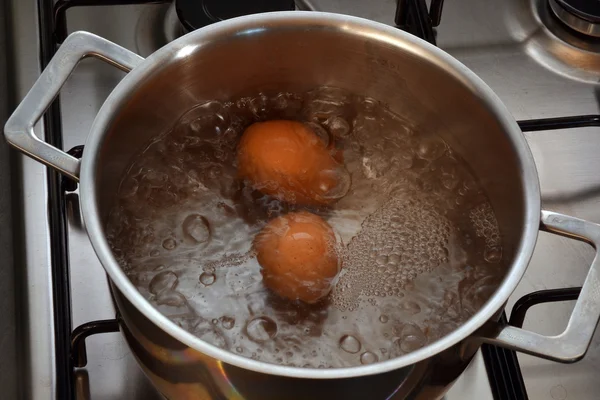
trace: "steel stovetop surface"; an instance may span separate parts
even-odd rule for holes
[[[494,2],[471,0],[446,1],[438,36],[438,45],[463,62],[492,87],[517,119],[541,118],[599,113],[600,44],[591,44],[562,28],[547,12],[544,0],[509,0]],[[22,230],[15,248],[20,262],[17,278],[21,286],[17,312],[20,332],[18,346],[23,355],[20,386],[30,388],[24,391],[25,398],[55,398],[52,301],[49,277],[50,244],[47,211],[47,176],[44,166],[17,155],[12,166],[18,188],[16,201],[24,205],[15,216],[16,228]],[[600,137],[598,127],[526,134],[539,171],[544,207],[600,223]],[[165,5],[75,7],[67,13],[69,30],[87,30],[105,37],[144,56],[165,42],[165,32],[175,29],[164,21]],[[106,334],[88,338],[88,366],[76,376],[79,383],[89,382],[89,388],[77,393],[80,399],[160,399],[140,371],[119,334]],[[114,313],[103,270],[95,256],[75,211],[78,198],[73,193],[68,200],[69,255],[71,272],[73,327],[92,320],[114,318]],[[106,97],[123,76],[121,72],[93,60],[84,60],[63,89],[61,99],[64,149],[83,144],[96,113]],[[529,397],[533,399],[595,399],[600,387],[596,372],[600,359],[600,336],[596,335],[588,354],[581,362],[571,365],[562,365],[524,355],[519,357]],[[591,249],[578,242],[542,233],[526,275],[509,301],[508,310],[519,297],[535,290],[582,285],[593,255]],[[10,5],[8,38],[13,50],[10,81],[17,100],[24,95],[39,74],[37,19],[37,2],[33,0],[11,0]],[[352,14],[392,24],[396,0],[303,0],[304,5],[315,9]],[[559,333],[566,324],[572,304],[539,305],[529,312],[525,327],[547,334]],[[483,364],[479,357],[448,394],[448,400],[469,398],[492,399]],[[38,134],[43,135],[43,128],[37,127]]]

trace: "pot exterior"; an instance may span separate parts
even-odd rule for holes
[[[314,400],[347,399],[398,400],[405,399],[428,400],[440,399],[469,364],[478,347],[469,346],[469,353],[460,355],[460,343],[431,358],[400,369],[380,374],[352,378],[315,380],[286,377],[251,371],[227,364],[193,349],[167,334],[135,308],[111,282],[111,287],[120,318],[121,329],[132,352],[145,373],[159,391],[169,400],[205,399],[210,400]]]
[[[229,20],[192,32],[169,44],[135,67],[108,97],[94,122],[81,163],[80,188],[81,207],[85,224],[93,246],[110,278],[130,307],[121,306],[128,329],[158,334],[155,329],[144,329],[144,319],[162,330],[167,344],[173,341],[193,349],[191,357],[223,360],[223,368],[233,366],[271,376],[277,375],[290,378],[343,379],[404,371],[449,351],[476,331],[502,307],[525,271],[536,241],[540,219],[539,186],[533,158],[517,124],[493,92],[469,70],[444,52],[399,30],[366,20],[334,14],[291,12],[256,15]],[[387,103],[390,109],[409,121],[412,129],[440,135],[474,170],[490,199],[502,231],[503,255],[507,262],[504,281],[479,312],[454,331],[420,349],[396,358],[358,367],[331,369],[300,368],[265,363],[210,345],[177,325],[159,312],[133,285],[113,255],[104,232],[104,225],[112,207],[121,177],[131,162],[152,138],[168,130],[185,111],[200,103],[211,100],[223,101],[255,93],[303,92],[324,86],[336,87]]]

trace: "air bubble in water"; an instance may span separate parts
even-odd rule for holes
[[[175,135],[186,135],[219,134],[225,131],[230,122],[228,113],[223,104],[217,101],[208,101],[191,109],[182,116],[177,126],[181,132],[175,132]]]
[[[330,133],[334,136],[343,138],[348,136],[350,132],[350,126],[348,122],[344,118],[337,116],[333,116],[326,121],[326,125],[329,129]]]
[[[439,138],[433,136],[424,139],[420,142],[417,148],[416,154],[421,158],[430,161],[436,160],[442,156],[446,150],[446,146],[444,142]]]
[[[150,282],[148,289],[151,294],[157,295],[162,292],[166,290],[172,290],[177,286],[178,282],[178,277],[174,272],[170,271],[163,271],[155,275]]]
[[[378,155],[374,156],[364,157],[362,159],[363,172],[366,177],[370,179],[376,179],[381,177],[385,175],[390,169],[390,162],[386,159],[382,158]]]
[[[380,322],[383,323],[387,323],[389,321],[389,317],[386,315],[381,315],[379,318]]]
[[[135,178],[131,177],[130,177],[123,180],[119,188],[119,194],[123,197],[130,197],[134,196],[137,192],[139,187],[139,183],[138,182]]]
[[[407,353],[417,350],[425,345],[425,341],[422,336],[414,335],[409,335],[398,341],[401,349],[401,350]]]
[[[160,293],[156,298],[156,302],[160,305],[164,305],[176,307],[181,306],[186,303],[186,299],[184,295],[176,291],[172,290],[167,290]]]
[[[233,328],[235,324],[235,318],[227,316],[222,316],[220,319],[222,327],[227,330],[229,330]]]
[[[395,152],[394,156],[392,156],[392,162],[396,168],[400,170],[404,170],[408,169],[412,167],[414,163],[413,154],[405,149],[404,151],[400,150]]]
[[[329,146],[330,142],[329,134],[327,132],[319,123],[315,122],[309,122],[307,124],[315,135],[321,140],[326,147]]]
[[[221,332],[214,328],[209,328],[201,331],[194,332],[197,337],[207,342],[208,343],[223,349],[227,349],[227,341],[225,337]]]
[[[250,110],[257,118],[261,119],[265,117],[268,110],[268,100],[267,96],[263,94],[259,94],[259,95],[255,97],[250,100]]]
[[[194,329],[198,324],[198,320],[194,316],[186,315],[180,315],[178,316],[173,316],[169,318],[175,323],[175,324],[184,329],[190,332],[192,332]]]
[[[268,341],[274,338],[277,334],[278,328],[276,322],[270,318],[265,316],[260,316],[249,320],[246,326],[246,332],[249,338],[254,341],[259,343]]]
[[[344,167],[340,166],[334,169],[330,169],[319,171],[318,181],[323,183],[319,188],[320,193],[319,194],[323,199],[330,200],[338,200],[345,196],[349,191],[351,184],[351,177],[349,172]]]
[[[397,266],[401,261],[401,256],[398,254],[392,253],[388,258],[388,263],[393,266]]]
[[[208,242],[210,235],[209,224],[207,219],[201,215],[197,214],[190,215],[183,221],[182,226],[184,237],[195,243],[199,244]]]
[[[361,364],[366,365],[374,363],[378,361],[378,356],[372,352],[368,351],[365,352],[360,355],[360,360]]]
[[[387,265],[388,261],[388,257],[384,254],[378,256],[375,261],[378,266],[384,267]]]
[[[163,240],[162,246],[167,250],[174,250],[177,245],[176,241],[174,239],[170,238]]]
[[[227,349],[228,345],[227,340],[222,331],[218,327],[214,326],[213,320],[210,324],[206,319],[200,319],[200,320],[191,332],[196,336],[201,339],[211,344],[220,348]]]
[[[279,93],[273,100],[273,101],[275,108],[282,110],[288,107],[288,96],[284,93]]]
[[[396,342],[402,351],[406,353],[414,351],[422,347],[426,344],[427,340],[421,329],[414,325],[406,325],[402,330],[401,336]]]
[[[419,304],[413,301],[406,301],[401,306],[403,310],[404,310],[411,315],[415,315],[421,312],[421,308]]]
[[[208,272],[204,272],[199,276],[199,280],[203,285],[208,286],[212,285],[216,280],[216,276],[214,273]]]
[[[486,246],[486,247],[484,251],[484,257],[487,262],[492,263],[497,263],[501,261],[502,257],[502,247],[500,246]]]
[[[348,353],[354,354],[359,352],[361,348],[361,344],[359,340],[355,337],[351,335],[345,335],[340,339],[339,344],[340,348]]]

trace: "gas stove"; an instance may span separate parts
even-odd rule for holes
[[[438,45],[472,69],[497,93],[520,123],[532,150],[540,176],[544,208],[600,223],[599,133],[600,69],[600,2],[587,0],[507,0],[501,1],[455,0],[447,2],[433,0],[429,10],[424,0],[299,0],[260,2],[265,7],[283,7],[350,14],[397,26]],[[14,271],[1,269],[0,280],[4,294],[16,293],[16,302],[3,303],[4,315],[11,318],[0,337],[1,353],[20,357],[16,367],[0,368],[2,393],[18,393],[25,399],[162,399],[139,368],[117,328],[114,309],[105,274],[90,245],[79,212],[77,186],[34,161],[13,153],[9,165],[1,166],[0,183],[8,187],[6,171],[10,171],[14,193],[12,200],[13,245],[0,236],[0,245],[14,249]],[[15,104],[25,95],[66,34],[76,30],[89,30],[145,57],[186,31],[239,14],[221,6],[227,2],[204,0],[205,7],[186,9],[193,2],[177,1],[9,0],[7,13],[8,91]],[[585,358],[576,364],[563,365],[485,345],[472,364],[446,395],[447,400],[464,399],[596,399],[600,384],[595,374],[600,357],[600,334],[596,336]],[[526,328],[545,334],[557,334],[564,328],[593,256],[593,250],[578,242],[541,233],[527,273],[505,308],[513,323],[523,323]],[[83,60],[64,87],[59,97],[35,132],[44,139],[79,156],[94,117],[107,96],[123,77],[123,73],[94,60]],[[0,160],[8,164],[2,152]]]

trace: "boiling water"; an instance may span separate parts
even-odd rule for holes
[[[274,96],[260,95],[231,102],[206,102],[186,112],[169,131],[154,139],[136,159],[123,178],[106,229],[115,256],[138,289],[155,307],[189,332],[231,352],[267,362],[304,367],[344,367],[377,362],[411,352],[449,333],[473,314],[493,293],[504,273],[500,235],[491,205],[467,166],[440,138],[430,132],[421,132],[380,103],[333,88],[321,88],[305,94],[280,93]],[[252,247],[253,238],[270,219],[302,207],[286,204],[253,190],[248,184],[237,179],[236,147],[243,130],[253,122],[273,119],[295,119],[307,123],[331,148],[341,152],[352,183],[347,194],[330,207],[309,209],[329,222],[341,242],[343,268],[335,287],[329,297],[314,306],[282,299],[266,289]]]

